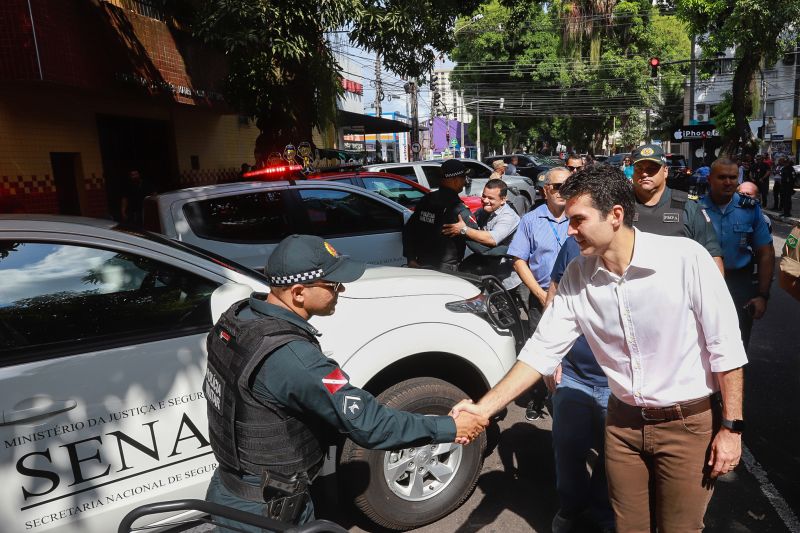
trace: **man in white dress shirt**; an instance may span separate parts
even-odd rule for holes
[[[583,333],[608,379],[612,394],[608,407],[605,450],[610,495],[618,532],[648,532],[657,527],[660,533],[700,531],[715,479],[736,467],[741,455],[743,365],[747,362],[733,302],[717,266],[704,248],[690,239],[646,234],[633,228],[634,198],[631,184],[618,169],[599,164],[572,175],[561,188],[569,221],[569,232],[580,245],[581,255],[566,268],[554,300],[508,374],[475,405],[464,401],[454,408],[492,416],[543,376],[552,373],[579,336]]]

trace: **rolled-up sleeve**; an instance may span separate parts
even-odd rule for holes
[[[570,271],[578,275],[578,271],[572,263],[567,268],[554,299],[545,311],[534,334],[526,343],[518,356],[518,360],[527,364],[543,375],[551,375],[582,333],[574,309],[573,295],[575,291],[571,285],[576,282],[574,276],[570,276]]]
[[[496,243],[500,243],[510,235],[517,229],[520,220],[519,216],[509,210],[505,210],[498,218],[492,229],[488,230]]]
[[[697,320],[701,323],[706,347],[709,353],[709,361],[712,372],[723,372],[739,368],[747,363],[747,358],[741,338],[736,308],[723,278],[710,256],[705,254],[697,254],[694,266],[697,274],[690,278],[692,282],[689,289],[693,308]]]

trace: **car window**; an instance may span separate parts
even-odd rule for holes
[[[221,197],[189,202],[183,208],[184,214],[194,233],[203,239],[249,243],[276,243],[293,232],[285,202],[285,191],[276,190],[263,192]]]
[[[440,183],[442,175],[441,165],[423,165],[422,168],[430,189],[436,189],[440,187]]]
[[[475,162],[467,161],[462,161],[464,164],[470,171],[469,177],[473,179],[488,179],[491,174],[492,174],[492,170],[481,165]]]
[[[352,192],[328,189],[311,189],[303,188],[298,190],[302,207],[307,217],[308,233],[324,237],[340,236],[398,231],[402,231],[404,219],[401,212],[372,198]]]
[[[218,287],[215,283],[183,270],[148,258],[128,253],[79,245],[42,242],[20,242],[0,241],[0,365],[7,363],[11,356],[55,349],[62,350],[104,341],[118,345],[124,337],[158,334],[211,327],[210,294]]]
[[[411,165],[406,167],[393,167],[385,169],[381,169],[381,172],[388,173],[396,174],[416,182],[418,181],[415,170]]]
[[[366,176],[361,176],[366,188],[394,201],[395,201],[408,208],[414,209],[425,193],[409,184],[389,178]]]
[[[667,157],[669,166],[675,166],[682,167],[686,166],[686,161],[683,155],[668,155]]]

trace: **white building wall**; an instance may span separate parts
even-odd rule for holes
[[[460,93],[452,88],[450,77],[453,70],[452,68],[441,68],[434,71],[438,79],[436,83],[437,89],[440,93],[442,102],[453,117],[462,122],[470,123],[472,120],[472,116],[464,106],[464,103]]]

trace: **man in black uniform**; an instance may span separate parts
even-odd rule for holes
[[[671,189],[665,185],[668,171],[667,160],[662,148],[657,145],[646,144],[635,149],[632,153],[634,172],[632,180],[636,203],[636,212],[634,216],[634,226],[640,230],[666,236],[683,236],[694,240],[706,248],[722,272],[724,272],[721,248],[710,218],[703,208],[685,192]]]
[[[331,245],[316,236],[293,235],[283,240],[271,255],[265,268],[272,288],[270,294],[254,293],[247,299],[236,303],[223,314],[208,337],[208,363],[204,389],[208,406],[210,443],[219,463],[208,488],[206,500],[281,521],[299,524],[313,520],[313,505],[306,490],[322,464],[327,444],[324,434],[333,427],[363,447],[386,449],[402,448],[418,443],[470,442],[488,423],[487,419],[423,415],[390,409],[378,403],[372,395],[351,385],[348,376],[320,350],[317,330],[307,322],[312,316],[333,314],[339,293],[344,291],[343,283],[352,282],[363,274],[365,265],[338,255]],[[259,531],[237,522],[218,519],[221,523],[238,527],[237,531]]]
[[[457,223],[459,215],[469,228],[478,229],[476,220],[460,199],[459,194],[463,189],[466,181],[467,169],[460,161],[451,159],[444,162],[441,167],[442,173],[440,188],[427,194],[419,203],[404,228],[403,235],[404,255],[407,259],[409,267],[445,270],[456,270],[465,254],[466,238],[463,234],[452,238],[442,234],[443,225]]]

